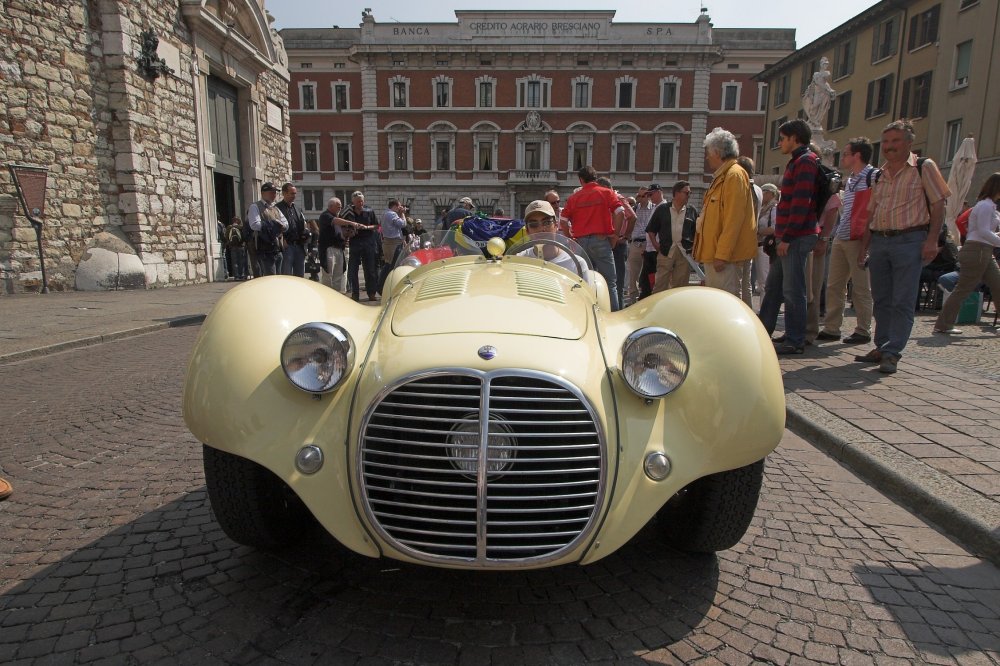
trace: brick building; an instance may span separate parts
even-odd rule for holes
[[[319,213],[330,195],[346,199],[353,189],[365,190],[371,205],[379,209],[390,196],[409,202],[415,215],[428,221],[463,196],[471,196],[480,210],[502,209],[518,216],[526,203],[554,187],[566,195],[579,184],[574,171],[582,164],[592,164],[625,193],[653,181],[668,186],[680,179],[692,180],[696,195],[707,186],[702,140],[709,129],[722,125],[738,135],[743,153],[762,154],[766,87],[752,77],[794,50],[794,29],[716,29],[704,12],[692,23],[613,23],[614,11],[456,11],[456,23],[378,23],[370,12],[363,12],[360,28],[282,29],[289,60],[293,175],[307,211]]]
[[[137,288],[202,282],[223,276],[215,222],[243,212],[256,197],[262,181],[288,178],[290,157],[287,108],[288,78],[284,49],[261,0],[172,0],[156,3],[121,0],[11,0],[3,4],[0,32],[0,138],[4,163],[30,164],[49,168],[42,243],[49,286],[52,290]],[[34,231],[19,210],[12,180],[5,168],[0,173],[0,293],[38,290],[42,282]]]

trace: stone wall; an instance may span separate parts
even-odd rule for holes
[[[90,250],[108,242],[106,232],[126,242],[116,246],[136,254],[143,267],[128,286],[160,287],[212,280],[214,216],[209,230],[203,214],[215,193],[201,184],[212,180],[199,141],[199,127],[196,76],[206,75],[192,65],[198,61],[197,41],[176,2],[152,3],[130,0],[7,0],[0,30],[0,147],[4,160],[50,167],[42,236],[49,289],[73,289],[81,262],[90,259]],[[260,170],[276,180],[290,178],[286,78],[266,69],[251,88],[251,96],[261,100],[257,127],[241,127],[242,132],[260,133]],[[0,293],[38,290],[42,283],[34,231],[19,209],[12,216],[9,203],[0,207]],[[159,39],[158,53],[173,70],[153,78],[138,67],[143,31],[152,31]],[[283,132],[267,127],[265,98],[276,100],[284,110]],[[7,169],[0,173],[0,195],[16,194]],[[247,11],[230,2],[229,11]],[[103,288],[121,288],[118,281]]]
[[[64,0],[7,0],[4,21],[0,23],[0,84],[5,92],[0,97],[0,144],[5,163],[16,162],[50,167],[43,233],[49,288],[55,290],[73,289],[73,273],[95,228],[104,228],[106,204],[100,184],[109,182],[110,159],[109,132],[110,113],[106,109],[108,84],[100,75],[102,65],[99,20],[90,4]],[[19,209],[17,216],[0,215],[0,275],[6,291],[37,290],[42,282],[35,233]],[[0,172],[0,190],[9,195],[16,194],[7,168]]]
[[[288,182],[292,180],[291,144],[289,136],[289,126],[290,120],[287,99],[289,92],[289,80],[273,73],[265,73],[261,78],[259,85],[261,97],[258,107],[261,130],[261,150],[262,180],[278,183]],[[267,124],[267,98],[283,102],[282,123],[283,131],[279,132]]]

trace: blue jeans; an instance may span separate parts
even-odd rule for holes
[[[919,289],[920,272],[923,264],[922,248],[927,236],[927,231],[918,231],[891,237],[872,235],[869,251],[869,268],[875,323],[874,343],[884,356],[889,355],[899,359],[908,341],[914,321],[914,302]]]
[[[625,303],[626,268],[626,264],[628,253],[628,248],[629,242],[621,239],[618,244],[612,249],[616,273],[616,279],[617,295],[619,307],[623,307]]]
[[[272,275],[278,275],[282,274],[281,268],[282,266],[282,252],[275,252],[271,253],[259,253],[258,257],[261,269],[261,274],[265,276]]]
[[[771,264],[767,279],[759,316],[763,325],[769,334],[774,332],[780,307],[783,301],[785,305],[785,334],[787,343],[799,347],[804,346],[807,314],[806,262],[818,239],[816,234],[793,239],[789,244],[788,253]]]
[[[585,250],[594,267],[604,278],[607,283],[612,311],[620,310],[620,302],[618,298],[617,277],[614,258],[610,243],[606,236],[600,235],[591,235],[574,239]]]
[[[293,275],[299,277],[304,277],[305,248],[304,245],[297,243],[289,243],[283,253],[282,268],[282,274],[287,275]]]
[[[246,278],[247,274],[247,253],[244,247],[235,247],[229,249],[230,255],[233,259],[234,270],[233,277],[238,280],[242,280]]]

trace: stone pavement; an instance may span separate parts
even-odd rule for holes
[[[963,325],[965,335],[953,338],[931,335],[934,312],[920,312],[897,374],[889,376],[878,373],[874,366],[853,362],[853,355],[867,351],[871,346],[853,347],[837,342],[809,346],[805,355],[781,359],[787,393],[788,426],[915,512],[929,519],[971,551],[1000,565],[1000,336],[992,326],[992,313],[981,325]],[[142,291],[53,293],[0,296],[0,364],[170,327],[200,322],[223,293],[237,284],[231,282]],[[853,331],[854,321],[848,312],[843,331]]]

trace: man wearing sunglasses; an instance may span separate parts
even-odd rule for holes
[[[555,212],[551,204],[544,200],[534,200],[526,207],[524,217],[525,225],[529,238],[541,234],[549,235],[559,233]],[[539,250],[544,260],[555,264],[572,272],[577,273],[576,263],[573,258],[563,250],[550,244],[546,244],[519,253],[520,256],[538,257]],[[582,276],[585,280],[589,279],[586,259],[576,254],[576,259],[584,271]]]

